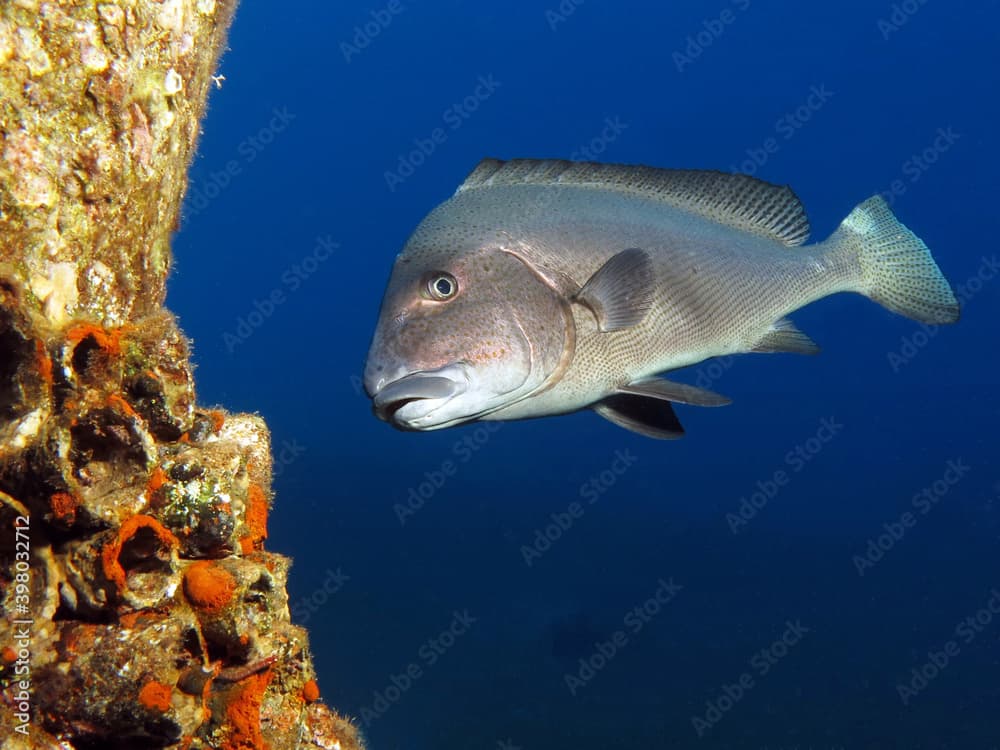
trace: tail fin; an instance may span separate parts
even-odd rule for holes
[[[881,196],[874,196],[856,207],[827,241],[831,252],[850,256],[851,264],[860,269],[859,291],[890,310],[921,322],[939,324],[956,322],[960,316],[959,304],[950,286],[933,259],[927,246],[898,220]]]

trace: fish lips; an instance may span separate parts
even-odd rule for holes
[[[467,390],[467,381],[464,375],[464,369],[455,364],[438,370],[414,372],[386,384],[377,390],[372,396],[374,413],[381,419],[388,422],[401,429],[421,429],[415,422],[427,418],[440,407]]]

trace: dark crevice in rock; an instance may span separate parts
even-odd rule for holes
[[[71,362],[73,370],[82,381],[95,383],[101,381],[99,370],[101,365],[107,364],[107,356],[94,336],[90,335],[81,340],[75,347],[71,356]]]
[[[161,442],[174,442],[183,434],[175,419],[167,407],[167,400],[161,383],[149,373],[141,372],[125,379],[124,390],[128,402],[146,421],[151,434]]]
[[[23,415],[27,410],[24,400],[22,381],[26,369],[30,366],[35,353],[32,342],[21,335],[15,327],[13,321],[7,312],[0,308],[0,427],[3,422],[16,419]]]
[[[83,487],[93,487],[107,481],[119,486],[130,478],[146,476],[146,454],[140,439],[126,420],[109,408],[91,412],[71,428],[71,443],[70,458],[75,477]]]

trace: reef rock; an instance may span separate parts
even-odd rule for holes
[[[321,703],[304,629],[291,624],[285,589],[290,560],[264,550],[271,499],[271,458],[268,429],[260,418],[197,407],[187,341],[163,304],[170,248],[207,95],[234,9],[235,0],[116,0],[92,3],[11,0],[0,4],[0,559],[0,592],[4,616],[0,623],[0,740],[5,748],[361,748],[354,726]]]

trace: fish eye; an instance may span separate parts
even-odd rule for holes
[[[458,290],[458,284],[456,279],[450,274],[442,272],[433,274],[429,279],[427,283],[427,292],[432,299],[443,301],[450,299],[455,296]]]

